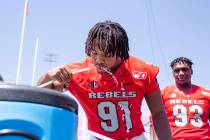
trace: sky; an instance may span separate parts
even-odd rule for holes
[[[53,67],[83,60],[86,56],[84,50],[85,41],[90,28],[100,21],[111,20],[120,23],[126,30],[129,38],[130,54],[137,57],[142,60],[159,66],[160,70],[158,76],[158,80],[161,88],[174,83],[169,65],[171,61],[175,58],[182,56],[190,58],[194,63],[193,68],[194,72],[192,78],[192,82],[210,89],[210,63],[209,59],[210,51],[210,0],[105,0],[107,1],[93,0],[29,0],[28,9],[28,16],[26,17],[20,76],[20,80],[19,84],[27,85],[31,85],[33,70],[34,55],[36,38],[39,37],[39,46],[37,55],[37,59],[35,75],[35,83],[39,77],[49,69]],[[0,0],[0,45],[1,49],[0,54],[0,73],[5,81],[14,83],[16,79],[21,35],[24,10],[24,0]],[[53,60],[50,64],[49,59]]]

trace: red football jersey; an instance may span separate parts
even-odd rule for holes
[[[166,87],[162,92],[162,97],[166,112],[166,113],[168,117],[172,132],[173,139],[176,140],[210,140],[210,128],[209,124],[210,96],[210,91],[204,88],[194,85],[193,85],[189,91],[184,93],[184,92],[179,90],[175,85],[173,85]]]
[[[86,114],[88,122],[88,129],[90,130],[114,139],[124,140],[125,139],[131,139],[132,137],[140,135],[144,132],[144,128],[141,121],[141,105],[145,94],[151,93],[159,88],[159,86],[156,80],[156,75],[158,74],[159,68],[155,66],[149,65],[135,58],[130,56],[129,59],[122,63],[122,64],[113,75],[108,73],[102,74],[98,74],[91,60],[91,58],[87,58],[84,62],[72,64],[67,67],[70,69],[79,69],[87,67],[91,67],[91,70],[82,72],[74,75],[72,79],[68,88],[71,93],[76,97],[82,106]]]

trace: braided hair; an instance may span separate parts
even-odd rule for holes
[[[119,56],[123,61],[127,59],[129,56],[129,52],[128,54],[129,48],[128,39],[126,31],[123,28],[120,24],[115,22],[110,21],[106,21],[104,22],[100,22],[94,25],[89,32],[88,36],[85,43],[85,53],[89,56],[94,49],[93,40],[96,42],[97,47],[99,47],[99,51],[100,50],[104,52],[106,56],[114,56],[116,53],[116,56]],[[105,45],[103,44],[102,46],[102,41],[105,41]]]

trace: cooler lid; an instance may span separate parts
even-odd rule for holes
[[[2,83],[0,81],[0,101],[12,101],[29,102],[33,103],[44,104],[59,107],[67,109],[77,114],[78,114],[78,105],[76,101],[72,98],[69,96],[57,91],[49,89],[36,87],[22,85],[18,85]]]

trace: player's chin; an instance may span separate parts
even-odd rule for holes
[[[189,82],[186,80],[177,80],[177,84],[178,83],[181,85],[187,84]]]
[[[105,73],[105,70],[104,70],[100,68],[99,68],[97,69],[96,69],[98,73],[102,73],[101,74]]]
[[[100,65],[95,65],[96,67],[97,72],[100,73],[105,73],[105,67]]]

